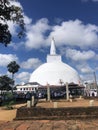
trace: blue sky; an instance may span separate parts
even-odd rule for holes
[[[98,77],[98,42],[98,0],[28,0],[20,0],[17,2],[13,2],[10,4],[14,4],[19,6],[23,9],[26,31],[26,35],[24,38],[20,39],[17,38],[17,25],[13,24],[12,22],[8,21],[9,27],[13,35],[13,39],[11,44],[7,47],[4,47],[1,43],[0,48],[0,75],[4,74],[8,74],[10,76],[9,72],[7,70],[7,64],[12,61],[15,60],[21,67],[19,71],[15,76],[16,80],[16,83],[27,82],[28,82],[30,76],[33,71],[40,65],[46,62],[46,57],[49,53],[51,38],[54,37],[57,50],[57,53],[62,55],[62,57],[63,61],[77,70],[80,76],[83,81],[89,81],[93,82],[94,80],[94,76],[93,72],[96,72],[96,76],[98,80]]]

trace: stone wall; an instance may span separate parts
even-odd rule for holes
[[[16,116],[15,120],[22,120],[29,119],[27,120],[32,119],[37,120],[38,118],[38,120],[42,119],[51,120],[60,120],[65,119],[63,120],[68,119],[82,119],[80,118],[84,119],[93,118],[98,118],[98,107],[94,107],[94,106],[92,107],[71,107],[67,108],[69,107],[65,108],[48,108],[32,107],[30,108],[22,107],[18,109],[17,110]]]

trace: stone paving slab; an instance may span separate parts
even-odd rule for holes
[[[97,120],[93,120],[89,119],[90,120],[62,120],[58,121],[44,120],[34,120],[36,121],[32,120],[18,121],[5,121],[7,122],[0,121],[0,130],[98,130],[98,118]]]

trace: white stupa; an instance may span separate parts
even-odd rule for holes
[[[31,75],[29,82],[36,82],[40,84],[45,86],[45,84],[46,86],[48,82],[49,85],[59,85],[61,84],[61,80],[65,85],[66,82],[71,83],[79,84],[81,82],[80,79],[80,78],[76,70],[71,67],[63,62],[61,58],[61,55],[57,55],[56,52],[55,42],[53,38],[52,38],[50,51],[50,55],[47,55],[47,62],[38,67]]]

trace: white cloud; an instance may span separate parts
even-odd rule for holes
[[[7,23],[9,27],[9,29],[12,35],[15,36],[16,36],[17,32],[17,26],[18,28],[17,24],[16,24],[13,22],[9,20],[10,21],[6,21],[5,20],[5,22],[0,19],[0,22],[4,23],[2,24],[6,24],[6,22],[8,22]],[[9,6],[12,5],[14,5],[20,7],[22,9],[23,9],[22,5],[17,1],[18,2],[14,1],[11,1]]]
[[[24,14],[24,19],[26,26],[31,24],[32,23],[32,19],[27,16]]]
[[[88,73],[92,73],[94,70],[94,66],[97,66],[94,64],[97,60],[98,56],[94,51],[90,50],[86,51],[82,51],[74,49],[66,48],[67,49],[64,48],[60,50],[65,57],[66,55],[66,57],[70,62],[70,58],[72,60],[71,64],[72,63],[74,67],[75,64],[75,68],[81,73],[87,74]],[[91,63],[91,67],[90,64],[89,63]]]
[[[79,19],[66,21],[60,21],[60,22],[58,25],[57,23],[54,25],[53,26],[49,25],[49,22],[47,18],[42,18],[37,21],[35,22],[37,23],[32,23],[32,19],[27,16],[24,14],[23,13],[24,17],[25,25],[27,31],[26,34],[26,38],[24,44],[25,47],[29,49],[34,49],[32,48],[38,49],[42,47],[44,47],[50,45],[51,38],[54,37],[56,41],[56,45],[59,46],[65,45],[70,46],[77,46],[83,48],[88,47],[92,47],[97,46],[98,40],[98,34],[97,36],[98,30],[98,26],[91,24],[85,24],[80,20]],[[9,25],[11,32],[15,37],[16,35],[17,25],[14,24],[10,22]],[[22,6],[19,2],[15,2],[15,5],[17,5],[22,8]],[[91,0],[94,1],[98,1],[96,0]],[[21,44],[22,46],[24,45],[22,44]]]
[[[55,40],[56,38],[57,43],[59,46],[62,45],[66,45],[77,46],[81,47],[92,46],[96,45],[98,41],[98,35],[97,37],[98,28],[97,26],[89,24],[85,25],[84,25],[82,21],[78,20],[72,21],[74,20],[70,20],[66,22],[62,22],[62,24],[60,25],[56,25],[53,27],[53,31],[50,33],[50,37],[54,36]]]
[[[50,26],[47,19],[44,18],[39,20],[34,24],[30,24],[30,27],[28,31],[27,32],[26,40],[25,44],[26,48],[40,48],[40,47],[49,45],[50,43],[51,38],[54,37],[56,41],[56,45],[59,46],[65,45],[76,46],[83,48],[88,47],[92,47],[97,46],[98,40],[98,34],[97,36],[98,30],[98,26],[90,24],[86,24],[86,25],[81,21],[77,19],[73,21],[74,20],[65,21],[60,24],[62,25],[58,25]],[[49,34],[46,38],[45,34],[48,32],[46,31],[50,31],[47,33]]]
[[[20,3],[20,2],[13,0],[15,1],[11,0],[10,4],[13,5],[17,6],[21,8],[23,11],[23,8],[21,4]]]
[[[7,21],[7,23],[9,27],[9,29],[13,37],[16,37],[17,35],[17,28],[19,28],[19,27],[16,23],[11,21]],[[30,25],[32,21],[32,19],[27,16],[23,13],[21,14],[23,15],[26,28],[28,28],[28,25]],[[11,5],[14,5],[20,7],[23,11],[23,8],[21,4],[17,1],[11,1]]]
[[[76,65],[77,69],[82,73],[87,73],[85,74],[89,73],[92,73],[94,70],[89,66],[90,65],[85,62],[84,62],[80,64],[78,64]]]
[[[98,0],[91,0],[94,2],[98,2]]]
[[[18,61],[18,57],[16,55],[8,54],[0,54],[0,66],[4,66],[3,67],[8,65],[11,61]]]
[[[87,73],[89,74],[80,75],[81,78],[84,83],[88,82],[89,83],[93,83],[94,82],[94,78],[93,73]]]
[[[98,2],[98,0],[82,0],[80,1],[86,2],[90,1],[94,2]]]
[[[20,82],[26,82],[24,83],[28,82],[31,74],[28,72],[23,72],[19,73],[16,77]]]
[[[28,59],[28,60],[21,63],[21,68],[28,69],[32,69],[30,68],[34,69],[38,67],[38,66],[42,64],[42,62],[37,58],[32,58]]]
[[[89,60],[93,58],[95,58],[96,55],[94,51],[90,50],[86,51],[82,51],[82,52],[78,50],[72,49],[66,49],[66,57],[71,59],[75,61],[84,61]]]
[[[29,48],[29,49],[36,48],[40,48],[42,46],[46,46],[44,45],[46,41],[45,40],[45,34],[50,28],[50,26],[48,24],[48,20],[45,18],[43,18],[39,20],[34,24],[29,26],[29,29],[26,34],[26,41],[25,46]]]
[[[61,18],[55,18],[54,21],[55,23],[59,24],[64,20]]]
[[[9,29],[13,37],[16,37],[17,35],[17,28],[19,28],[17,24],[16,24],[11,21],[7,21],[7,23],[9,27]],[[28,28],[28,25],[30,25],[32,21],[30,18],[25,15],[22,16],[24,16],[24,20],[26,28]]]
[[[59,46],[65,45],[70,46],[77,46],[83,48],[88,47],[92,47],[97,46],[98,40],[98,34],[97,36],[98,30],[98,26],[91,24],[84,24],[81,20],[77,19],[75,20],[63,21],[62,23],[62,20],[58,18],[59,22],[60,20],[59,24],[57,23],[54,25],[53,26],[49,25],[49,22],[47,18],[42,18],[37,21],[35,22],[37,23],[32,23],[32,19],[27,16],[24,14],[23,13],[25,24],[26,30],[27,30],[26,34],[26,38],[24,44],[25,47],[29,49],[35,48],[38,49],[42,47],[50,45],[51,38],[54,37],[56,41],[56,45]],[[17,30],[17,25],[12,22],[8,21],[9,27],[10,30],[13,36],[16,36]],[[12,3],[13,4],[22,8],[23,9],[22,5],[19,2],[11,1]],[[98,1],[98,0],[91,0],[94,1]],[[21,44],[22,46],[24,45],[22,44]],[[88,0],[83,0],[86,1]]]
[[[11,31],[12,36],[17,36],[17,28],[18,26],[14,23],[11,21],[7,21],[7,23],[9,27],[10,33]]]

